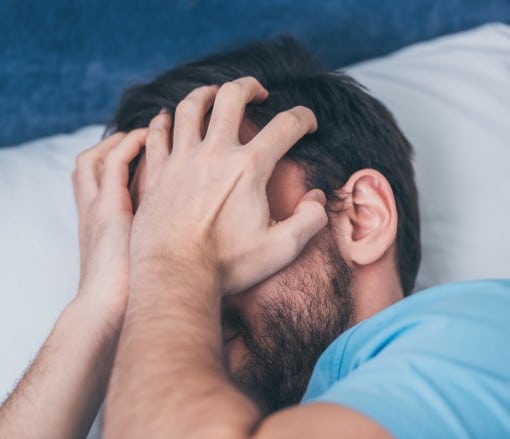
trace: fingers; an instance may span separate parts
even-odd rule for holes
[[[100,185],[100,190],[110,191],[122,188],[127,190],[127,186],[129,177],[129,163],[137,156],[141,149],[145,145],[148,135],[149,130],[145,128],[141,128],[132,131],[119,143],[113,147],[105,159],[102,179]]]
[[[81,205],[89,205],[92,200],[96,197],[99,189],[103,161],[109,151],[119,143],[127,134],[120,132],[105,139],[98,144],[80,153],[76,159],[76,168],[73,173],[73,184],[75,199],[79,209]]]
[[[77,176],[77,172],[75,168],[72,173],[72,183],[74,195],[75,202],[78,203],[78,189]]]
[[[303,106],[296,106],[296,107],[278,114],[257,134],[247,146],[252,149],[252,153],[264,159],[256,161],[265,168],[260,170],[265,180],[269,179],[276,164],[304,135],[311,133],[317,130],[317,121],[315,116],[311,110]]]
[[[314,236],[328,223],[328,217],[325,210],[326,198],[324,192],[319,189],[313,189],[305,194],[301,199],[294,211],[293,215],[271,227],[269,233],[269,241],[274,252],[273,255],[274,260],[267,263],[279,264],[282,268],[293,261],[300,253],[305,246],[310,240]]]
[[[171,148],[170,141],[171,117],[166,110],[162,110],[156,117],[152,119],[149,125],[146,143],[146,151],[147,173],[148,177],[154,176],[164,161],[169,156]]]
[[[216,95],[209,125],[206,136],[206,139],[224,142],[238,139],[239,128],[243,118],[246,105],[252,101],[260,102],[267,98],[268,94],[267,90],[253,77],[244,77],[233,81],[223,84]]]
[[[256,254],[246,257],[244,261],[240,259],[234,270],[230,273],[230,277],[227,281],[228,289],[226,294],[234,294],[260,282],[287,266],[297,258],[305,246],[329,221],[324,207],[326,200],[324,193],[317,188],[308,192],[302,197],[295,210],[293,215],[287,219],[270,227],[264,245],[258,247]]]
[[[174,150],[184,147],[199,144],[202,140],[202,135],[205,116],[212,106],[219,86],[214,85],[212,86],[206,86],[197,88],[187,95],[187,97],[178,104],[175,113],[175,118],[173,138]]]

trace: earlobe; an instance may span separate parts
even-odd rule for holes
[[[342,189],[344,204],[342,211],[343,231],[340,246],[344,257],[353,264],[360,265],[368,265],[382,258],[395,242],[397,230],[398,217],[393,192],[389,183],[383,175],[374,169],[363,169],[352,175]]]

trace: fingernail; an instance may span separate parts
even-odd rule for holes
[[[159,114],[169,114],[169,112],[167,108],[163,107],[160,111]]]

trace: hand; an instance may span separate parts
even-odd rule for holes
[[[76,161],[76,168],[73,174],[74,194],[78,212],[81,271],[78,298],[92,299],[93,305],[99,314],[105,313],[104,318],[118,329],[126,308],[129,286],[129,240],[133,215],[132,201],[127,187],[129,162],[137,155],[145,143],[147,129],[137,129],[128,134],[120,133],[115,134],[93,147],[79,154]]]
[[[175,115],[172,154],[169,145],[170,118],[168,114],[159,114],[150,124],[146,142],[147,162],[146,192],[134,219],[131,246],[131,258],[134,270],[140,265],[140,272],[155,267],[171,270],[180,270],[183,265],[189,278],[189,273],[204,267],[217,274],[222,294],[239,292],[270,276],[294,260],[309,240],[327,224],[324,193],[316,189],[305,194],[297,206],[293,215],[280,223],[275,223],[270,217],[266,191],[267,183],[278,160],[304,135],[316,130],[317,122],[312,112],[304,107],[296,107],[278,115],[246,145],[240,145],[238,134],[247,102],[266,100],[268,93],[255,78],[245,77],[224,85],[219,89],[215,86],[202,87],[193,91],[178,105]],[[215,103],[205,138],[201,134],[205,116]]]

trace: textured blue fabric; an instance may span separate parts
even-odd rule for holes
[[[74,129],[86,124],[106,122],[115,107],[122,89],[135,82],[149,79],[158,71],[211,52],[228,48],[250,40],[266,38],[284,33],[292,34],[312,49],[332,68],[387,53],[410,43],[469,28],[490,21],[510,22],[510,0],[260,0],[254,1],[228,0],[150,0],[140,1],[118,0],[0,0],[0,145],[12,144],[36,137]]]
[[[510,339],[510,280],[455,283],[432,288],[409,297],[362,322],[343,334],[327,348],[317,363],[304,398],[304,402],[318,401],[338,403],[361,412],[378,422],[397,438],[510,438],[510,351],[507,344]]]

